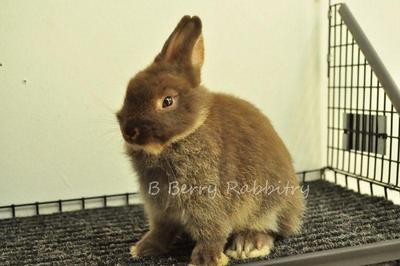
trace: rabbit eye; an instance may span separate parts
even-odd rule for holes
[[[173,103],[173,98],[170,96],[166,96],[168,97],[165,97],[163,101],[162,106],[164,108],[171,106]]]

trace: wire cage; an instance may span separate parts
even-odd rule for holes
[[[335,182],[349,187],[349,179],[356,180],[356,191],[375,195],[379,190],[388,199],[388,191],[400,192],[399,176],[400,154],[399,144],[400,130],[399,124],[400,118],[392,102],[398,102],[393,94],[392,99],[387,95],[392,91],[397,92],[397,88],[382,64],[377,64],[378,57],[370,44],[365,42],[366,37],[354,23],[354,19],[346,5],[340,4],[330,5],[329,14],[328,87],[328,100],[327,169],[333,172]],[[379,69],[379,78],[376,69]],[[382,82],[387,84],[384,88]]]
[[[308,202],[310,213],[305,223],[306,233],[278,245],[276,255],[254,261],[243,262],[247,265],[358,265],[400,260],[400,231],[398,227],[400,220],[400,208],[387,201],[400,196],[399,172],[400,164],[400,93],[378,56],[348,8],[345,4],[334,4],[329,7],[329,27],[327,72],[328,76],[327,93],[327,158],[326,167],[298,173],[299,179],[305,184],[311,184],[314,189],[319,189]],[[5,229],[6,233],[19,231],[12,226],[16,226],[20,210],[30,209],[32,215],[39,217],[49,213],[57,213],[61,215],[66,211],[75,210],[87,211],[92,208],[101,209],[112,206],[138,206],[137,193],[126,193],[125,194],[109,195],[4,206],[0,207],[0,214],[6,214],[9,219],[2,225],[13,229]],[[126,218],[125,214],[139,216],[143,209],[132,207],[133,212],[128,209],[114,209],[108,216],[124,220],[123,226],[133,226],[136,234],[144,231],[148,228],[144,225],[138,229],[137,223],[144,223],[140,218]],[[378,236],[364,235],[359,232],[352,232],[368,227],[368,221],[362,219],[374,219],[385,231],[376,230],[371,233]],[[121,235],[123,239],[109,246],[115,254],[124,253],[124,248],[134,240]],[[182,262],[169,259],[160,261],[153,260],[134,262],[139,264],[162,265]],[[354,223],[358,218],[360,226],[352,227],[340,234],[343,222]],[[374,215],[383,217],[368,216],[356,208],[374,209]],[[12,254],[12,244],[6,244],[3,255]],[[332,235],[326,238],[324,230],[331,230]],[[342,201],[330,198],[333,195],[343,197]],[[360,194],[367,194],[371,196],[384,196],[384,199],[376,197],[365,197]],[[333,225],[327,228],[322,227],[334,219]],[[2,261],[2,246],[0,238],[0,265]],[[307,242],[306,239],[311,235],[317,237]],[[101,226],[109,225],[111,220],[106,220]],[[337,244],[344,239],[348,239],[345,244]],[[31,258],[30,263],[38,262],[35,258]],[[66,219],[66,216],[57,216],[57,219]],[[38,222],[29,219],[26,224]],[[316,224],[311,220],[318,220],[321,224]],[[78,262],[66,260],[66,264]],[[363,238],[358,241],[353,241],[356,237]],[[83,218],[91,215],[84,213]],[[349,209],[344,205],[348,201]],[[108,263],[117,264],[116,260]],[[353,215],[354,221],[348,218]],[[356,206],[351,201],[358,202]],[[0,219],[0,232],[2,223]],[[108,264],[103,261],[97,262]]]

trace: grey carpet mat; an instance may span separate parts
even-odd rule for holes
[[[184,265],[188,262],[193,243],[184,239],[178,240],[170,254],[159,258],[147,258],[136,261],[129,257],[129,247],[138,240],[148,228],[143,215],[142,206],[134,205],[121,207],[112,207],[22,218],[0,220],[0,265],[26,265],[30,264],[51,265],[150,265]],[[267,258],[274,258],[375,242],[382,240],[396,239],[400,238],[400,207],[382,198],[364,196],[324,181],[315,181],[307,183],[311,186],[307,202],[308,208],[302,233],[294,237],[277,240],[275,249]]]

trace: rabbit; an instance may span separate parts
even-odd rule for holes
[[[201,85],[201,70],[204,59],[204,43],[202,33],[202,23],[199,17],[184,16],[177,25],[152,63],[133,77],[128,84],[122,108],[116,114],[121,130],[126,152],[139,179],[139,190],[149,222],[149,231],[130,250],[132,257],[153,256],[167,253],[171,243],[183,231],[195,241],[189,265],[226,265],[230,258],[243,259],[269,255],[277,236],[286,237],[299,232],[305,207],[304,197],[297,179],[289,152],[265,115],[249,102],[226,94],[211,92]],[[265,186],[276,188],[287,186],[293,188],[288,194]]]

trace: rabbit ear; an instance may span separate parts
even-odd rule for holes
[[[173,58],[173,54],[178,48],[178,43],[183,41],[182,40],[178,40],[178,36],[182,34],[181,33],[186,24],[191,20],[190,16],[186,15],[180,21],[177,25],[174,30],[168,38],[163,47],[162,50],[158,56],[157,55],[156,61],[169,61]]]
[[[155,59],[156,62],[162,61],[169,62],[185,67],[193,67],[195,71],[199,71],[204,61],[204,46],[201,32],[202,28],[202,24],[200,18],[196,16],[191,18],[188,16],[184,16],[174,30],[165,43],[161,52]]]
[[[204,61],[204,42],[202,34],[200,32],[200,34],[196,41],[192,50],[191,58],[191,62],[193,67],[201,69],[202,66]]]

